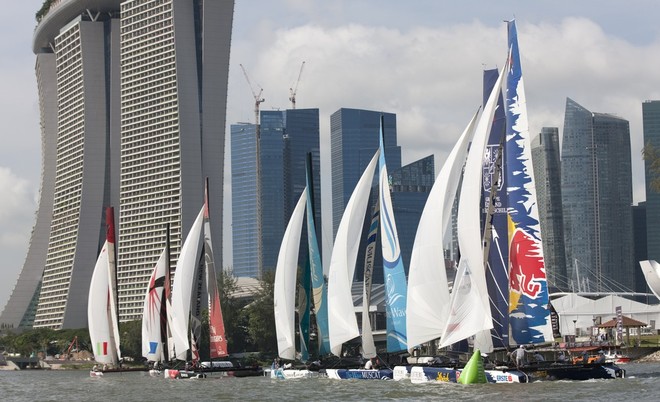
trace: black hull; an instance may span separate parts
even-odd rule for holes
[[[566,364],[558,364],[554,364],[522,367],[521,370],[527,374],[532,381],[537,380],[575,380],[580,381],[594,379],[606,379],[625,378],[625,370],[620,368],[615,363]]]

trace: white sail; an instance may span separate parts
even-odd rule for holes
[[[378,161],[379,151],[378,150],[363,173],[349,200],[339,225],[332,253],[328,274],[328,310],[329,336],[331,352],[337,356],[341,354],[342,344],[360,335],[355,314],[351,290],[359,244],[374,173]]]
[[[196,278],[196,271],[198,266],[200,245],[201,232],[203,219],[204,208],[202,208],[194,222],[182,247],[177,264],[172,293],[172,322],[171,329],[175,347],[176,359],[182,360],[186,360],[187,351],[190,349],[189,334],[189,325],[191,306],[191,298],[193,282]]]
[[[452,291],[448,321],[442,335],[441,348],[493,327],[486,281],[480,219],[480,205],[482,173],[484,154],[502,84],[502,80],[508,61],[491,92],[475,130],[474,137],[468,155],[460,194],[457,225],[459,246],[461,257]],[[486,354],[491,351],[492,345],[474,345]]]
[[[119,341],[118,323],[115,296],[115,275],[116,271],[115,260],[114,219],[112,208],[107,208],[106,213],[106,223],[107,229],[106,240],[99,254],[91,279],[88,300],[88,327],[95,360],[100,363],[116,365],[121,357]]]
[[[276,332],[279,356],[285,359],[294,360],[296,351],[295,342],[295,306],[296,280],[301,233],[308,191],[304,190],[301,195],[292,214],[284,234],[278,256],[274,284],[274,311]]]
[[[654,260],[646,260],[644,261],[640,261],[639,263],[642,270],[648,286],[656,297],[660,300],[660,264]]]
[[[142,322],[142,356],[149,361],[157,362],[164,361],[163,336],[161,332],[161,317],[164,298],[166,272],[169,268],[169,258],[168,247],[166,246],[159,258],[155,266],[147,286],[144,304]]]
[[[409,348],[438,338],[442,335],[449,313],[450,295],[447,280],[443,250],[444,243],[443,238],[451,221],[451,211],[457,191],[469,143],[473,135],[479,113],[478,109],[447,158],[430,192],[420,219],[412,251],[409,269],[407,303],[407,332]]]

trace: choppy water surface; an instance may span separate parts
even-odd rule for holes
[[[413,385],[409,382],[352,380],[343,381],[323,379],[273,380],[263,377],[233,378],[212,378],[201,380],[169,380],[149,377],[146,373],[130,373],[106,375],[102,378],[90,378],[86,370],[69,370],[0,372],[0,401],[164,401],[202,401],[225,400],[260,401],[276,400],[285,401],[428,400],[481,400],[489,402],[514,401],[615,401],[660,401],[660,363],[638,363],[625,365],[628,378],[620,380],[595,380],[580,382],[564,381],[523,384],[486,384],[482,385],[434,384]]]

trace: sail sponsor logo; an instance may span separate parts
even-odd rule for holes
[[[517,227],[511,238],[509,261],[510,269],[510,288],[512,292],[519,293],[530,298],[535,299],[542,293],[542,284],[545,280],[546,276],[543,258],[540,252],[537,242],[524,231]]]
[[[158,342],[149,341],[149,354],[156,354],[158,346]]]
[[[387,305],[392,306],[400,300],[404,300],[403,295],[397,292],[394,279],[391,274],[387,274],[387,283],[386,287],[387,291]],[[403,311],[403,316],[405,316],[405,311]]]
[[[451,381],[449,372],[438,372],[436,377],[435,379],[436,381],[445,382],[449,382]]]
[[[497,191],[501,191],[503,187],[503,180],[499,179],[496,183],[493,183],[495,181],[496,165],[497,161],[500,156],[500,149],[499,145],[492,144],[487,146],[484,154],[483,167],[483,188],[485,192],[490,192],[493,184],[495,184]]]

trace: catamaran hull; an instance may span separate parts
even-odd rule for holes
[[[270,369],[270,378],[275,379],[287,379],[310,378],[315,378],[326,377],[325,373],[303,369],[285,369],[280,368],[276,369]]]
[[[612,363],[594,363],[590,364],[570,365],[571,364],[555,365],[546,367],[530,368],[522,368],[529,376],[531,381],[542,380],[576,380],[580,381],[594,379],[608,379],[625,378],[626,372],[625,370]]]
[[[389,380],[393,379],[393,370],[389,369],[325,369],[328,378],[345,380],[346,379],[382,380]]]
[[[443,382],[451,382],[456,383],[460,377],[462,370],[448,367],[427,367],[415,366],[410,369],[410,380],[412,383]],[[515,370],[486,370],[485,372],[488,382],[500,384],[505,383],[525,383],[528,379],[526,374],[521,371]]]
[[[410,380],[410,373],[412,366],[395,366],[393,370],[393,378],[395,381],[406,380]]]

